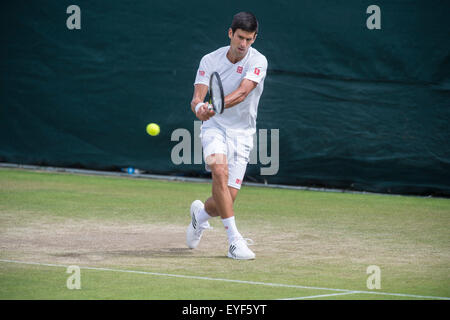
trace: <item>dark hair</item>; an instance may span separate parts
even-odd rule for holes
[[[236,14],[235,14],[232,22],[231,27],[233,34],[237,29],[241,29],[244,31],[249,32],[253,32],[258,33],[258,22],[254,14],[253,14],[249,12],[240,12]]]

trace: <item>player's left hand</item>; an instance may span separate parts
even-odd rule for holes
[[[209,108],[209,104],[207,103],[204,104],[204,105],[200,107],[197,113],[197,117],[201,120],[204,121],[209,120],[212,116],[216,115],[215,114],[214,110]]]
[[[214,116],[216,114],[211,104],[207,104],[206,111],[207,111],[207,115],[210,117]]]

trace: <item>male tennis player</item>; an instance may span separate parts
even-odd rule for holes
[[[216,50],[204,56],[201,60],[194,84],[194,91],[191,107],[197,118],[203,121],[201,129],[201,137],[206,169],[212,173],[212,196],[208,198],[204,205],[199,199],[193,202],[190,209],[191,221],[187,230],[187,244],[189,248],[196,248],[200,241],[203,231],[209,227],[209,218],[220,216],[227,232],[229,245],[228,257],[235,259],[254,259],[255,255],[247,246],[248,239],[244,239],[237,229],[234,216],[233,205],[245,174],[250,152],[253,147],[253,135],[256,131],[256,123],[258,104],[262,93],[268,64],[266,57],[252,47],[258,32],[258,21],[252,13],[240,12],[234,16],[228,35],[230,39],[230,45]],[[217,114],[212,110],[208,109],[208,103],[204,102],[208,89],[210,75],[214,72],[218,72],[222,81],[225,98],[225,111],[221,114]]]

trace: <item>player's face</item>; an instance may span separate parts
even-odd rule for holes
[[[233,34],[231,27],[228,33],[230,40],[230,49],[233,55],[237,58],[242,58],[246,55],[249,48],[254,42],[256,38],[256,32],[248,32],[241,29],[236,29]]]

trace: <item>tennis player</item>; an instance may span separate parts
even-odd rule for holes
[[[197,248],[204,230],[209,228],[209,218],[220,216],[228,236],[229,247],[227,257],[241,260],[254,259],[255,255],[248,247],[252,240],[243,238],[236,227],[233,205],[243,180],[251,151],[253,147],[253,135],[256,131],[256,123],[258,104],[263,90],[267,67],[267,58],[252,47],[258,32],[258,21],[252,13],[246,12],[240,12],[234,16],[228,34],[230,45],[218,49],[206,55],[201,59],[194,85],[194,91],[191,107],[197,118],[203,121],[201,129],[201,138],[206,169],[212,173],[212,196],[207,199],[204,204],[198,199],[193,202],[190,209],[191,221],[187,230],[187,244],[189,248]],[[204,102],[208,90],[209,78],[213,72],[218,72],[222,81],[225,98],[225,111],[221,114],[217,114],[212,110],[208,109],[208,103]]]

